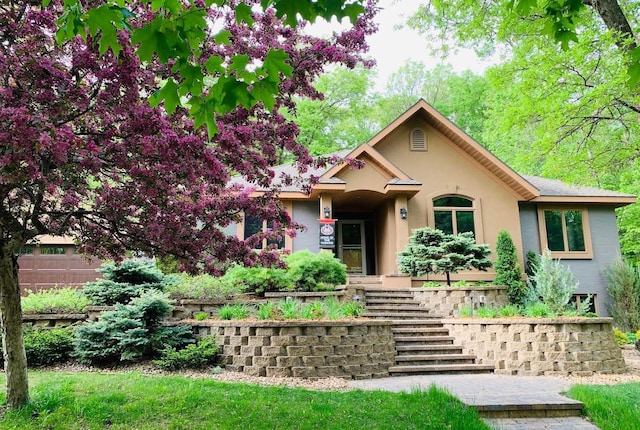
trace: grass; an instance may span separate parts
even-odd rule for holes
[[[640,429],[640,383],[628,383],[615,385],[577,385],[572,387],[568,393],[570,397],[584,403],[586,415],[594,424],[603,430],[635,430]]]
[[[368,429],[490,429],[478,417],[477,413],[447,393],[432,386],[429,390],[404,393],[376,391],[324,392],[281,387],[265,387],[173,376],[145,376],[138,373],[121,374],[30,372],[32,403],[19,411],[8,411],[0,419],[0,429],[46,428],[51,429],[181,429]],[[5,402],[4,393],[0,393],[0,402]]]

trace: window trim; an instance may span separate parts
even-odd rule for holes
[[[461,197],[471,201],[473,206],[463,208],[461,207],[453,208],[454,210],[469,211],[473,211],[474,219],[475,239],[476,243],[485,243],[483,230],[482,207],[482,203],[480,198],[475,198],[467,193],[459,192],[452,192],[452,187],[438,191],[427,196],[427,225],[435,228],[435,211],[437,210],[444,209],[444,207],[434,207],[434,200],[444,197]]]
[[[241,240],[244,240],[245,214],[243,213],[241,221],[237,223],[236,228],[236,237]],[[293,238],[288,235],[289,234],[284,234],[284,246],[276,250],[281,251],[291,251],[293,248]],[[290,201],[282,202],[286,210],[293,220],[293,206]],[[267,245],[267,239],[263,239],[262,244],[262,248],[257,248],[253,250],[257,252],[266,249]],[[267,228],[267,220],[262,220],[263,224],[262,231],[265,232]]]
[[[563,240],[566,251],[550,251],[552,258],[561,259],[593,259],[593,251],[588,212],[587,207],[583,206],[538,206],[537,210],[540,246],[542,250],[549,249],[547,237],[547,231],[544,211],[560,211],[562,214],[562,228]],[[568,245],[567,232],[564,213],[567,211],[580,211],[582,219],[582,225],[585,247],[585,251],[568,251]]]

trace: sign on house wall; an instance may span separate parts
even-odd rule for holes
[[[319,238],[319,247],[322,249],[331,249],[335,248],[335,219],[320,219]]]

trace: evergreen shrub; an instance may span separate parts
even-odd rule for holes
[[[143,258],[125,260],[119,264],[112,262],[104,263],[98,271],[102,273],[105,278],[84,284],[83,294],[90,299],[93,305],[102,306],[111,306],[119,303],[126,304],[133,298],[138,297],[144,292],[152,289],[162,291],[165,287],[165,275],[157,268],[152,260]],[[174,281],[173,276],[166,279]]]
[[[549,250],[545,250],[539,259],[538,265],[534,274],[528,281],[527,307],[538,302],[541,302],[548,306],[550,314],[561,315],[571,310],[573,295],[577,289],[579,284],[569,267],[562,265],[559,260],[553,259]],[[590,297],[581,302],[581,308],[577,310],[580,315],[584,314],[590,305]]]
[[[618,258],[612,262],[610,266],[603,271],[609,282],[607,288],[612,300],[608,305],[608,309],[616,324],[623,330],[633,332],[640,329],[640,271],[638,267]]]
[[[522,274],[520,265],[518,261],[516,248],[508,231],[504,230],[500,230],[498,236],[496,249],[497,259],[494,265],[496,276],[494,284],[506,287],[507,295],[510,303],[517,305],[523,305],[526,297],[526,286],[522,279]]]
[[[223,281],[233,285],[235,289],[262,295],[266,292],[292,290],[294,286],[291,280],[287,274],[286,270],[279,268],[255,267],[247,267],[236,265],[229,269],[223,277]]]
[[[74,340],[74,354],[80,362],[101,365],[133,360],[156,356],[159,351],[168,347],[180,348],[194,341],[191,326],[182,326],[164,327],[161,322],[172,311],[172,306],[165,294],[154,290],[150,290],[135,298],[128,305],[117,304],[113,311],[103,312],[99,320],[90,322],[77,328]]]

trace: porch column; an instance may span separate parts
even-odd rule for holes
[[[407,197],[404,195],[400,195],[395,197],[394,213],[395,211],[395,232],[396,252],[399,252],[403,250],[407,244],[410,233],[409,223],[409,219],[412,215],[408,213]],[[404,215],[406,218],[402,219]]]
[[[334,218],[333,213],[332,203],[332,199],[331,195],[323,194],[321,194],[320,197],[319,218],[321,219],[330,218]],[[329,212],[329,217],[325,217],[325,208],[327,208]]]
[[[333,215],[332,200],[331,195],[324,194],[320,194],[319,216],[320,219],[330,218],[334,218]],[[337,254],[337,249],[320,248],[320,252],[324,252],[331,253],[335,250]],[[325,217],[325,208],[327,208],[329,212],[329,217]]]

